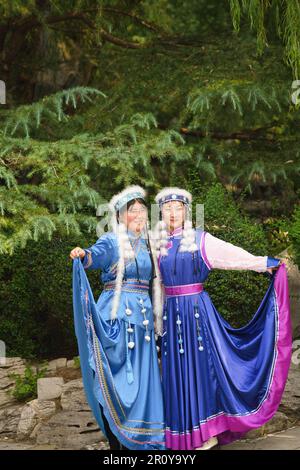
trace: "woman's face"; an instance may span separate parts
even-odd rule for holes
[[[169,230],[172,231],[182,226],[185,218],[185,208],[183,203],[179,201],[170,201],[162,205],[162,213],[163,221],[166,223]]]
[[[140,233],[143,229],[146,223],[148,214],[147,213],[147,209],[144,205],[137,201],[135,201],[134,204],[129,207],[128,210],[121,212],[120,217],[120,221],[126,225],[128,230],[136,233]]]

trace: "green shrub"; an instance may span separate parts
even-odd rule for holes
[[[46,367],[36,371],[35,373],[30,366],[25,367],[24,377],[19,374],[10,374],[10,377],[15,380],[15,386],[11,393],[14,398],[21,402],[27,401],[33,399],[37,397],[37,379],[44,377],[47,369]]]
[[[81,364],[80,366],[80,356],[77,356],[73,358],[74,362],[76,368],[80,368]]]

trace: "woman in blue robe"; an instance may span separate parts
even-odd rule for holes
[[[163,219],[159,224],[159,232],[157,236],[158,259],[165,295],[162,342],[162,376],[165,401],[166,447],[175,450],[208,449],[217,444],[226,444],[242,437],[250,430],[261,426],[272,418],[278,408],[287,378],[291,357],[292,345],[287,275],[285,265],[277,259],[266,256],[255,256],[200,229],[194,230],[188,216],[192,198],[189,192],[176,188],[165,188],[156,197]],[[212,269],[247,269],[270,273],[270,283],[258,309],[248,324],[241,328],[233,328],[218,312],[205,288],[205,282]]]
[[[155,338],[155,325],[150,295],[151,284],[155,282],[154,274],[156,261],[151,255],[149,237],[145,236],[147,217],[144,190],[138,186],[131,186],[112,198],[109,206],[113,214],[113,231],[102,235],[93,246],[83,250],[79,247],[74,248],[70,255],[73,260],[73,299],[75,328],[79,351],[83,382],[87,399],[100,428],[110,441],[111,448],[116,448],[113,442],[114,436],[121,448],[140,450],[164,449],[164,413],[162,389]],[[104,288],[97,302],[94,299],[85,271],[91,269],[102,269],[101,278]]]

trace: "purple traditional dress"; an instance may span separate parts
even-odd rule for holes
[[[287,378],[291,357],[292,346],[287,275],[284,263],[270,278],[270,284],[258,309],[251,320],[246,326],[237,329],[230,326],[216,309],[205,287],[205,282],[212,269],[247,269],[265,273],[267,267],[277,266],[279,260],[265,256],[255,256],[240,248],[215,237],[199,228],[195,232],[195,251],[180,252],[179,247],[183,232],[180,228],[168,234],[167,254],[159,257],[160,272],[165,289],[165,304],[163,316],[162,353],[162,373],[166,420],[166,448],[180,450],[200,447],[213,436],[217,437],[219,444],[226,444],[240,438],[251,429],[258,428],[271,419],[279,406]]]

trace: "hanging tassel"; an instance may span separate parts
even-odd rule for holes
[[[195,254],[193,251],[192,255],[193,261],[193,274],[196,275],[197,273],[197,267],[195,263]]]
[[[156,241],[156,247],[157,257],[162,256],[167,256],[168,252],[167,247],[166,249],[168,242],[168,234],[166,228],[167,227],[165,222],[163,221],[159,221],[156,225],[154,233],[154,237]]]
[[[126,353],[126,375],[128,384],[130,384],[134,382],[133,370],[130,357],[132,347],[129,347],[133,344],[134,346],[134,343],[130,341],[129,340],[129,336],[127,328],[126,329],[126,346],[127,344]]]
[[[183,236],[180,243],[180,250],[181,252],[185,251],[192,252],[197,251],[197,245],[195,241],[196,236],[195,231],[192,226],[192,222],[188,220],[187,219],[184,223],[184,225]]]
[[[180,244],[178,244],[175,255],[175,256],[174,268],[173,273],[175,277],[177,273],[176,268],[177,256],[180,246]]]

